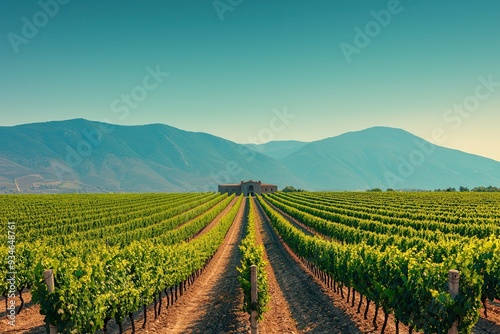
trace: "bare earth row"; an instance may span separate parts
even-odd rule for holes
[[[354,307],[314,275],[279,239],[257,201],[255,201],[257,238],[264,246],[268,263],[267,270],[271,296],[270,307],[260,325],[260,333],[379,333],[384,319],[382,313],[375,317],[376,330],[372,320],[375,314],[373,306],[369,311],[365,320],[363,312],[357,313],[358,301]],[[135,314],[135,327],[137,333],[249,333],[249,316],[242,312],[243,295],[238,283],[236,267],[240,264],[240,253],[238,246],[244,235],[248,207],[243,204],[222,245],[204,272],[175,303],[167,308],[167,304],[164,299],[161,313],[155,320],[153,304],[148,307],[148,319],[145,329],[141,329],[143,316],[142,311]],[[27,307],[16,319],[16,326],[13,328],[7,324],[4,309],[0,315],[2,319],[0,326],[0,333],[45,333],[43,318],[39,313],[39,307],[30,303],[29,292],[26,299]],[[493,306],[488,319],[482,318],[473,331],[478,334],[493,333],[500,333],[500,308]],[[385,333],[390,334],[396,333],[394,322],[390,321]],[[110,323],[108,333],[118,333],[118,327]],[[133,332],[129,322],[124,325],[125,333]],[[400,327],[400,333],[408,333],[407,328]],[[218,218],[206,230],[214,225]],[[363,301],[362,310],[366,307]],[[295,221],[295,226],[301,226]]]

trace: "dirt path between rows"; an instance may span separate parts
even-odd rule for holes
[[[257,239],[264,245],[268,264],[267,271],[271,295],[270,308],[260,325],[260,333],[340,333],[344,334],[361,333],[379,333],[383,320],[383,314],[381,310],[377,318],[378,330],[373,327],[374,306],[370,308],[367,320],[363,319],[363,312],[357,313],[354,307],[320,280],[281,242],[256,200],[252,199],[255,203],[256,213]],[[135,325],[137,333],[196,333],[235,334],[249,333],[249,316],[242,311],[243,298],[237,277],[236,268],[239,264],[241,255],[238,246],[246,231],[247,206],[242,205],[223,243],[212,260],[203,273],[175,304],[167,309],[164,296],[161,316],[154,321],[152,304],[148,309],[148,321],[145,329],[141,329],[143,317],[141,312],[135,312]],[[25,293],[27,308],[17,317],[16,328],[9,327],[4,317],[0,323],[0,333],[23,333],[38,334],[45,333],[43,326],[43,318],[39,313],[39,306],[30,304],[31,295]],[[489,319],[481,318],[473,330],[473,334],[500,334],[500,306],[493,302],[489,311]],[[394,318],[390,316],[386,334],[395,334]],[[118,333],[117,325],[111,321],[108,333]],[[130,324],[127,320],[124,324],[124,333],[131,334]],[[408,333],[406,326],[400,326],[400,334]],[[213,221],[202,233],[213,227]],[[304,229],[297,220],[295,226]],[[363,301],[361,310],[364,311],[366,303]],[[360,299],[356,294],[356,307]],[[345,287],[343,295],[348,295]]]
[[[241,312],[243,301],[243,296],[239,286],[236,268],[240,260],[238,245],[244,234],[243,217],[246,210],[243,204],[223,243],[204,272],[174,305],[163,311],[157,320],[149,321],[145,330],[136,330],[136,333],[218,333],[244,333],[249,327],[248,319],[245,313]],[[132,333],[130,329],[124,333]]]
[[[223,211],[218,214],[215,219],[214,219],[207,225],[195,234],[190,238],[187,240],[189,241],[194,239],[200,237],[210,231],[215,225],[219,223],[219,222],[231,209],[234,206],[238,199],[236,196],[226,207]],[[188,223],[192,221],[190,219],[190,221]]]
[[[335,299],[335,305],[342,310],[356,323],[358,328],[364,333],[380,333],[380,329],[383,325],[384,317],[382,310],[379,310],[377,318],[377,329],[373,325],[373,319],[375,315],[375,308],[372,304],[367,313],[367,319],[364,319],[363,313],[366,307],[366,300],[363,300],[361,307],[361,313],[357,313],[357,307],[359,303],[359,294],[356,293],[356,299],[354,308],[352,305],[352,300],[349,302],[336,294],[302,264],[301,265],[313,278],[322,288],[325,293],[331,296]],[[490,302],[488,308],[488,318],[485,318],[482,309],[479,320],[472,330],[473,334],[500,334],[500,303]],[[265,202],[277,211],[294,226],[303,232],[308,235],[315,235],[328,240],[332,239],[325,236],[279,209],[277,208],[268,201]],[[393,334],[397,333],[396,329],[394,316],[391,314],[384,334]],[[399,333],[408,333],[408,327],[400,324]],[[343,291],[344,295],[347,296],[347,288],[344,286]],[[419,332],[413,331],[413,333],[418,334]]]
[[[266,238],[265,243],[263,239],[264,232],[263,227],[264,221],[262,216],[256,206],[257,205],[255,199],[251,199],[254,200],[256,236],[257,242],[264,245],[265,249],[265,259],[267,262],[266,270],[268,279],[270,298],[269,305],[269,309],[264,315],[263,321],[259,323],[259,330],[263,333],[298,333],[295,320],[294,320],[287,301],[278,283],[275,271],[273,267],[270,263],[269,257],[267,254],[267,250],[271,248],[276,247],[269,238]]]
[[[243,220],[246,208],[244,202],[225,238],[223,243],[203,273],[173,306],[166,309],[166,303],[164,295],[162,311],[158,319],[154,320],[154,309],[152,304],[148,308],[148,319],[145,330],[141,328],[143,320],[143,311],[134,312],[136,333],[245,333],[249,327],[248,316],[241,311],[243,303],[243,296],[239,286],[236,268],[240,260],[238,245],[242,238],[244,231]],[[26,307],[17,318],[15,327],[9,326],[5,318],[0,323],[0,333],[22,333],[39,334],[47,332],[43,326],[43,316],[39,315],[40,306],[31,304],[31,294],[25,293]],[[195,236],[198,237],[209,231],[236,202],[236,198],[208,225]],[[118,333],[118,327],[112,319],[108,325],[108,333]],[[127,320],[123,323],[124,333],[132,333],[130,322]]]
[[[262,238],[270,265],[276,275],[277,283],[290,310],[292,316],[296,323],[297,333],[325,333],[334,334],[339,333],[344,334],[361,333],[354,322],[341,310],[334,305],[334,301],[331,295],[325,294],[320,284],[310,276],[291,254],[287,251],[275,233],[271,226],[268,218],[264,213],[260,205],[256,202],[260,218],[262,220],[261,229]]]
[[[493,302],[488,302],[488,318],[484,317],[483,310],[481,310],[481,317],[478,322],[473,329],[471,333],[478,334],[496,334],[500,333],[500,306],[497,302],[491,303]]]

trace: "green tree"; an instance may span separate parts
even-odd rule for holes
[[[292,186],[287,186],[282,189],[283,192],[302,192],[305,190],[301,189],[297,189]]]

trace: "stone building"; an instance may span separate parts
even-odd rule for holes
[[[255,194],[262,195],[260,194],[271,193],[276,192],[278,189],[277,185],[260,183],[262,181],[254,181],[250,180],[245,182],[241,180],[240,184],[226,184],[218,185],[218,192],[223,193],[233,194],[239,195],[243,193],[245,197],[249,195],[255,196]]]

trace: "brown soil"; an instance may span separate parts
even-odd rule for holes
[[[356,313],[360,295],[356,293],[355,307],[346,301],[347,288],[344,288],[344,299],[313,274],[306,264],[296,257],[278,237],[257,202],[255,202],[257,210],[257,239],[264,244],[268,264],[267,271],[271,295],[270,308],[260,324],[260,333],[340,333],[344,334],[359,333],[379,333],[385,318],[381,309],[377,318],[377,330],[372,323],[375,312],[375,306],[370,307],[367,321],[363,317],[366,301],[362,302],[361,313]],[[212,260],[203,273],[175,304],[167,309],[164,296],[161,315],[155,321],[154,317],[153,304],[148,307],[148,321],[145,329],[141,329],[143,318],[143,312],[135,312],[135,322],[136,333],[249,333],[249,316],[242,311],[243,297],[238,281],[236,268],[239,264],[240,256],[238,245],[245,233],[246,221],[246,206],[242,207],[223,243]],[[43,318],[39,313],[39,306],[31,304],[31,295],[27,292],[23,294],[25,301],[25,309],[16,318],[16,327],[11,327],[5,318],[4,301],[0,299],[0,333],[23,333],[40,334],[45,333]],[[473,330],[474,334],[500,334],[500,303],[491,301],[488,305],[488,319],[483,315]],[[395,334],[394,318],[390,316],[385,334]],[[108,333],[118,333],[117,325],[111,320]],[[124,333],[131,333],[130,321],[124,321]],[[408,329],[400,324],[399,334],[408,333]],[[300,228],[305,228],[295,220],[294,225]],[[212,222],[202,233],[214,226]],[[21,304],[17,298],[16,305]],[[314,232],[308,229],[308,233]]]
[[[211,221],[208,225],[203,228],[193,236],[190,240],[194,239],[203,235],[212,229],[212,227],[218,223],[231,209],[234,206],[238,199],[236,196],[223,211],[216,216],[216,218]],[[191,219],[190,222],[192,221]]]
[[[493,302],[487,302],[487,312],[488,317],[486,318],[484,315],[484,308],[481,312],[481,317],[476,325],[473,329],[472,333],[479,334],[487,333],[488,334],[496,334],[500,333],[500,304],[497,300]]]
[[[384,322],[384,314],[381,308],[376,319],[376,327],[372,324],[375,317],[375,308],[372,302],[367,313],[367,319],[364,319],[364,312],[366,308],[366,300],[364,299],[361,305],[361,313],[357,312],[360,296],[356,292],[354,307],[352,305],[352,298],[349,302],[341,297],[340,293],[334,293],[332,289],[320,279],[315,276],[300,259],[296,257],[290,249],[285,245],[289,253],[300,265],[303,269],[309,273],[312,277],[321,287],[324,292],[329,295],[335,300],[335,306],[344,311],[356,324],[362,333],[380,333]],[[484,310],[481,310],[481,316],[478,322],[471,332],[475,334],[500,334],[500,302],[496,301],[487,303],[488,311],[488,317],[484,317]],[[275,207],[271,203],[266,202],[286,218],[292,224],[306,234],[311,235],[316,235],[331,240],[330,238],[324,236],[313,229]],[[385,332],[387,334],[396,334],[395,318],[390,314]],[[399,326],[399,333],[404,334],[409,332],[408,327],[401,324]],[[347,288],[343,287],[344,298],[347,298]],[[415,334],[419,332],[413,331]]]
[[[2,311],[0,314],[1,319],[0,326],[0,333],[12,334],[19,333],[42,334],[46,333],[44,326],[44,317],[40,313],[40,309],[39,305],[34,305],[31,301],[31,294],[27,291],[23,293],[23,298],[25,302],[24,307],[20,314],[16,315],[15,326],[11,326],[8,322],[8,320],[5,316],[5,303],[3,299],[1,300],[0,305]],[[19,307],[21,303],[18,296],[16,296],[16,306]]]
[[[277,283],[290,310],[292,316],[296,323],[297,332],[302,333],[340,333],[344,334],[361,333],[354,322],[342,311],[334,305],[334,300],[331,295],[325,293],[321,286],[305,269],[294,255],[288,251],[284,245],[278,238],[271,226],[268,218],[263,212],[259,204],[259,215],[262,222],[261,227],[261,232],[263,241],[270,264],[276,274]],[[274,321],[269,317],[267,321]],[[288,333],[282,331],[279,333]],[[267,313],[264,317],[268,317]]]
[[[148,324],[146,333],[240,333],[245,332],[247,326],[246,315],[242,312],[243,298],[237,277],[236,268],[240,260],[238,245],[243,236],[244,230],[242,222],[245,208],[243,205],[228,233],[224,242],[219,249],[207,268],[202,275],[186,293],[171,307],[158,318],[154,323]],[[140,334],[144,331],[136,331]]]
[[[244,332],[248,322],[245,313],[241,312],[243,301],[243,297],[237,279],[236,267],[239,263],[240,255],[237,246],[243,235],[242,219],[244,215],[245,206],[242,206],[223,243],[203,273],[174,305],[165,310],[166,304],[165,297],[163,297],[163,309],[158,319],[154,319],[154,305],[149,305],[147,312],[148,320],[145,330],[141,328],[143,321],[143,312],[139,311],[134,314],[136,333],[240,333]],[[27,291],[23,295],[25,302],[25,307],[20,314],[16,316],[16,322],[14,327],[9,325],[5,316],[5,311],[1,314],[0,333],[26,333],[39,334],[46,333],[44,326],[44,318],[40,313],[40,307],[31,303],[31,294]],[[199,237],[211,229],[235,203],[234,199],[227,208],[195,237]],[[108,324],[108,333],[118,333],[118,327],[112,319]],[[130,322],[128,319],[123,323],[124,333],[132,333]],[[18,298],[15,305],[20,305]]]
[[[269,305],[269,310],[264,315],[264,319],[259,325],[259,330],[263,333],[298,333],[295,320],[294,320],[287,301],[278,283],[275,271],[270,262],[268,254],[268,250],[272,252],[271,248],[276,247],[269,239],[267,235],[266,236],[265,243],[263,239],[264,232],[263,227],[263,218],[259,210],[256,210],[255,220],[256,234],[256,239],[259,244],[264,244],[265,250],[265,259],[267,262],[266,270],[268,279],[270,298]]]
[[[266,200],[265,200],[268,205],[274,210],[276,211],[295,227],[303,232],[304,234],[312,236],[316,235],[320,235],[317,231],[310,227],[304,224],[298,220],[294,218],[277,207],[270,202]]]

